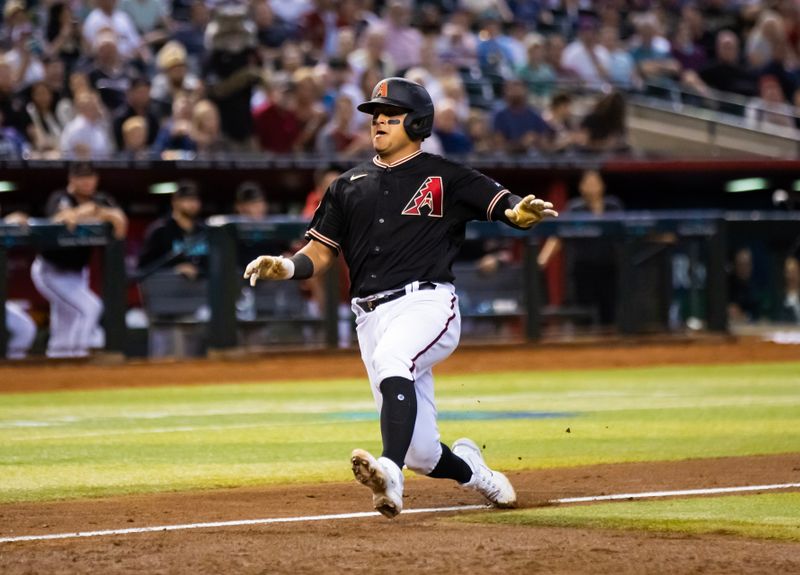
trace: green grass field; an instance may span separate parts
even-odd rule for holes
[[[365,380],[342,380],[220,385],[0,395],[0,502],[33,501],[107,495],[295,482],[343,481],[351,479],[347,458],[353,446],[375,449],[380,445],[377,415]],[[442,434],[447,442],[465,434],[486,445],[487,458],[496,466],[507,469],[573,466],[597,463],[800,452],[800,363],[725,366],[557,371],[441,377],[436,381]]]
[[[642,530],[699,534],[732,534],[750,537],[800,541],[800,493],[776,493],[770,494],[628,502],[576,506],[529,509],[499,514],[474,514],[462,519],[473,522],[509,524],[536,526],[577,527]]]

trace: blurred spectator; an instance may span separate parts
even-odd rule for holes
[[[300,129],[299,133],[292,143],[292,150],[296,152],[311,151],[314,145],[316,136],[326,119],[325,109],[320,100],[319,86],[311,68],[301,68],[294,73],[292,80],[295,87],[293,104],[295,114],[300,124]]]
[[[130,85],[129,70],[124,63],[118,51],[118,39],[113,31],[106,29],[99,32],[93,45],[94,50],[92,64],[88,72],[88,79],[92,88],[97,91],[108,112],[112,113],[125,103],[126,93]]]
[[[140,274],[145,275],[162,268],[170,268],[188,279],[193,280],[205,275],[207,271],[208,246],[206,234],[206,227],[201,218],[202,203],[197,185],[193,181],[185,180],[178,183],[176,191],[172,194],[170,214],[153,222],[147,229],[139,257],[138,267]]]
[[[45,39],[47,43],[45,53],[54,58],[58,58],[64,65],[64,69],[67,75],[74,69],[81,55],[81,35],[80,26],[68,2],[64,1],[57,1],[50,5],[48,9],[47,23]]]
[[[4,126],[16,130],[21,137],[26,138],[30,132],[31,120],[26,110],[24,101],[16,92],[16,87],[11,66],[0,55],[0,113],[3,117]]]
[[[279,51],[284,42],[296,34],[296,29],[286,23],[283,19],[276,15],[268,0],[255,0],[251,6],[253,20],[256,26],[256,34],[259,46],[268,50],[270,54]]]
[[[99,323],[103,309],[102,300],[90,289],[88,265],[93,251],[90,247],[70,247],[42,251],[32,263],[31,276],[37,290],[50,303],[50,335],[47,348],[47,357],[85,357],[90,348],[101,348],[104,344],[104,335]],[[123,240],[127,232],[128,222],[125,214],[111,197],[97,190],[98,176],[92,165],[86,162],[76,162],[70,166],[67,189],[54,192],[48,199],[44,211],[46,216],[56,223],[63,223],[70,231],[79,223],[96,221],[107,222],[111,224],[115,238]]]
[[[550,137],[543,143],[544,147],[547,151],[557,153],[569,150],[579,139],[576,128],[573,124],[572,102],[572,97],[568,94],[563,92],[554,95],[550,102],[550,104],[543,114],[543,118],[549,128]]]
[[[477,50],[478,63],[483,74],[497,85],[503,80],[510,78],[514,75],[515,65],[514,52],[511,46],[512,42],[507,36],[503,34],[501,22],[495,16],[482,20],[483,25],[479,35]]]
[[[263,190],[258,183],[251,181],[246,181],[239,185],[236,191],[235,207],[235,212],[237,215],[256,220],[264,219],[269,213],[269,205]],[[249,258],[247,263],[255,258]]]
[[[635,20],[637,33],[632,45],[631,54],[637,66],[639,73],[645,82],[665,86],[673,85],[679,81],[682,69],[680,63],[670,55],[670,44],[660,33],[660,24],[655,13],[649,12],[637,16]]]
[[[568,274],[573,280],[574,304],[593,307],[597,313],[601,325],[605,326],[612,325],[616,319],[617,297],[617,256],[615,242],[607,237],[568,243]],[[561,213],[571,213],[600,215],[608,213],[620,212],[624,209],[621,201],[616,197],[605,194],[605,184],[600,173],[595,170],[588,170],[582,173],[579,185],[580,197],[570,200]],[[538,256],[537,261],[540,267],[545,267],[562,247],[562,240],[554,236],[547,239]]]
[[[0,158],[5,159],[18,159],[23,157],[27,149],[27,143],[15,128],[4,126],[4,117],[2,112],[0,112]]]
[[[205,58],[206,47],[205,42],[205,32],[210,20],[210,10],[204,0],[192,0],[189,9],[188,20],[175,22],[171,38],[185,48],[187,53],[187,63],[193,71],[198,71]],[[173,12],[173,18],[178,19],[177,15]]]
[[[319,132],[316,138],[315,150],[321,154],[338,154],[349,156],[367,153],[373,149],[365,127],[354,121],[354,115],[355,106],[361,101],[353,101],[349,95],[342,93],[336,98],[334,111],[330,120]]]
[[[75,96],[83,92],[92,91],[87,74],[80,72],[72,72],[69,77],[68,88],[61,98],[56,104],[56,116],[63,127],[75,117],[77,113],[74,100]]]
[[[59,154],[59,144],[63,127],[55,115],[55,103],[53,93],[45,82],[38,82],[31,87],[31,100],[27,105],[26,109],[32,121],[32,150],[39,158],[57,158]]]
[[[227,146],[222,137],[220,115],[216,106],[209,100],[202,100],[195,104],[192,113],[192,127],[190,138],[195,144],[197,152],[201,155],[227,151]]]
[[[477,55],[478,37],[471,31],[468,14],[464,11],[458,11],[451,15],[450,21],[444,24],[442,32],[437,41],[437,51],[441,61],[450,63],[459,68],[469,68],[477,64]]]
[[[2,24],[0,27],[0,50],[4,51],[12,48],[13,44],[12,36],[16,28],[29,22],[24,0],[9,0],[4,3]]]
[[[170,41],[165,44],[158,53],[156,60],[159,72],[154,78],[150,91],[150,97],[169,112],[171,108],[173,99],[177,92],[186,92],[192,94],[198,92],[201,88],[201,83],[198,77],[188,70],[186,50],[183,45],[176,41]]]
[[[144,119],[147,125],[147,139],[146,143],[148,146],[153,144],[158,133],[160,124],[159,119],[150,100],[150,80],[145,76],[138,76],[131,80],[126,96],[126,103],[115,112],[113,120],[113,130],[116,144],[119,149],[123,149],[123,133],[122,126],[129,118],[136,117]]]
[[[334,103],[340,95],[347,95],[354,104],[354,105],[365,100],[364,94],[358,86],[353,82],[353,74],[347,60],[338,57],[334,57],[329,60],[327,67],[327,85],[321,101],[329,113],[333,113],[334,109]]]
[[[26,21],[14,27],[11,38],[12,44],[11,49],[5,53],[4,58],[7,64],[11,66],[15,84],[19,90],[43,79],[44,71],[40,58],[44,51],[42,40],[26,16]]]
[[[681,20],[678,24],[673,35],[671,42],[671,56],[680,63],[683,70],[691,70],[698,71],[705,67],[708,61],[706,53],[702,45],[695,42],[689,22],[685,20]]]
[[[261,150],[276,153],[288,153],[294,149],[294,142],[298,139],[301,129],[300,120],[294,109],[294,95],[296,88],[292,83],[285,85],[281,84],[273,85],[269,91],[270,98],[253,112],[256,134]]]
[[[161,127],[152,148],[156,154],[161,154],[163,159],[168,159],[172,157],[180,157],[182,153],[195,152],[198,146],[193,138],[193,121],[192,101],[186,93],[177,93],[172,102],[172,115]]]
[[[504,84],[505,106],[494,115],[493,128],[496,150],[513,154],[525,153],[536,150],[550,130],[539,113],[527,103],[528,92],[527,87],[523,81],[516,79],[509,79]]]
[[[620,92],[614,91],[599,99],[581,122],[578,141],[583,151],[595,153],[610,152],[619,152],[628,150],[627,135],[626,103],[624,97]]]
[[[149,153],[148,142],[148,124],[146,118],[139,116],[133,116],[126,119],[122,124],[121,128],[122,142],[120,148],[124,156],[133,159],[147,159]]]
[[[381,78],[393,76],[396,68],[390,56],[385,50],[385,46],[386,38],[383,31],[380,27],[369,27],[364,33],[361,46],[349,55],[348,60],[357,77],[363,75],[364,71],[368,69],[373,69],[380,70],[378,74]]]
[[[388,0],[384,9],[383,17],[380,23],[371,24],[370,27],[378,26],[385,38],[391,40],[385,45],[385,50],[395,67],[395,73],[404,73],[407,69],[420,64],[423,39],[421,32],[411,25],[412,9],[412,2],[408,0]]]
[[[731,30],[721,30],[716,37],[716,58],[710,62],[700,71],[700,75],[704,82],[713,88],[721,91],[734,93],[744,96],[754,96],[758,93],[757,80],[756,74],[741,62],[739,38]]]
[[[329,56],[334,52],[333,47],[335,43],[336,17],[334,10],[334,2],[330,0],[314,0],[312,9],[304,13],[300,19],[299,32],[301,41],[309,47],[311,56],[318,60]]]
[[[534,33],[529,35],[526,41],[527,51],[527,60],[517,71],[518,77],[526,83],[531,93],[540,97],[548,97],[551,93],[555,84],[556,78],[555,70],[545,61],[545,40],[543,36]]]
[[[785,98],[779,82],[774,76],[766,75],[759,79],[759,96],[749,101],[745,111],[745,118],[749,126],[760,129],[767,129],[771,126],[778,126],[788,128],[795,128],[795,115],[797,111]]]
[[[456,103],[449,99],[437,103],[434,121],[434,132],[440,141],[445,155],[463,155],[471,153],[473,149],[472,142],[460,125],[457,113]]]
[[[580,79],[573,70],[563,65],[563,56],[566,46],[566,42],[564,36],[557,34],[551,34],[546,36],[545,51],[545,57],[546,61],[555,72],[557,80],[561,82],[568,81],[576,81]]]
[[[467,122],[467,135],[472,143],[474,153],[479,154],[496,154],[499,152],[495,147],[490,117],[488,113],[482,110],[476,108],[471,110]]]
[[[634,88],[638,89],[641,88],[641,80],[638,76],[633,58],[624,48],[617,28],[610,26],[604,26],[600,32],[600,43],[605,47],[609,54],[608,75],[608,80],[616,87],[620,89],[626,90]]]
[[[580,22],[577,38],[566,47],[561,57],[561,67],[573,71],[583,82],[591,86],[596,87],[610,80],[609,70],[611,62],[609,53],[605,46],[599,43],[598,23],[594,17],[583,17]]]
[[[101,32],[111,29],[116,39],[115,44],[122,59],[126,61],[141,58],[147,60],[148,52],[142,44],[142,40],[131,18],[125,13],[117,9],[116,0],[95,0],[96,7],[89,14],[83,24],[82,33],[87,46],[96,46]]]
[[[746,49],[746,56],[748,64],[755,69],[761,69],[774,60],[780,58],[787,48],[785,24],[782,18],[778,13],[771,10],[763,10],[760,15],[755,25],[747,36]]]
[[[746,322],[758,320],[761,314],[761,304],[759,291],[753,276],[753,259],[751,250],[747,248],[741,248],[735,253],[733,266],[728,279],[728,317],[733,322]]]
[[[790,256],[785,259],[784,264],[783,276],[784,280],[783,289],[777,317],[778,321],[787,323],[800,324],[800,263],[797,258]]]
[[[243,8],[235,6],[225,6],[218,9],[206,32],[206,43],[209,51],[204,68],[204,76],[207,82],[207,92],[209,99],[215,103],[220,114],[222,132],[226,140],[226,147],[235,152],[249,152],[255,149],[253,140],[254,130],[250,104],[255,86],[263,81],[262,75],[256,50],[255,27]]]
[[[103,114],[102,105],[96,93],[89,91],[85,91],[78,94],[75,99],[76,117],[65,126],[61,136],[60,147],[63,156],[84,159],[94,159],[108,157],[114,152],[114,146],[109,134],[109,129]]]
[[[342,173],[338,170],[330,167],[322,167],[315,170],[313,175],[314,181],[314,187],[307,195],[302,213],[302,217],[309,220],[312,218],[317,208],[320,204],[331,183]]]
[[[120,0],[119,10],[128,15],[138,32],[142,37],[142,41],[148,45],[161,45],[167,40],[170,23],[167,8],[162,0]]]

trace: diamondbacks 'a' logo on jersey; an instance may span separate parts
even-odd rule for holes
[[[433,217],[443,217],[443,187],[442,178],[438,176],[426,177],[426,179],[402,211],[402,215],[412,215],[417,216],[422,215],[420,208],[426,207],[428,211],[427,215]]]

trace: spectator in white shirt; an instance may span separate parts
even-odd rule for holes
[[[610,55],[607,49],[598,42],[598,32],[596,19],[590,17],[586,17],[580,20],[578,37],[566,47],[561,57],[561,66],[572,71],[587,84],[594,86],[601,85],[609,80],[609,69],[611,62]]]
[[[79,94],[75,97],[76,117],[67,124],[62,133],[60,145],[63,156],[84,159],[96,159],[110,156],[115,150],[109,134],[108,126],[104,120],[100,100],[96,93],[88,90]]]
[[[118,40],[117,45],[120,56],[125,60],[130,60],[139,57],[146,56],[140,35],[128,14],[116,9],[116,0],[97,0],[97,7],[89,13],[83,25],[83,38],[88,46],[94,46],[96,38],[101,31],[108,28],[112,29],[116,35]]]

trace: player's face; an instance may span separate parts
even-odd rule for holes
[[[383,157],[387,157],[400,150],[412,143],[405,130],[403,123],[407,113],[403,110],[399,108],[387,107],[380,107],[375,109],[372,120],[371,133],[373,146],[376,152]]]

